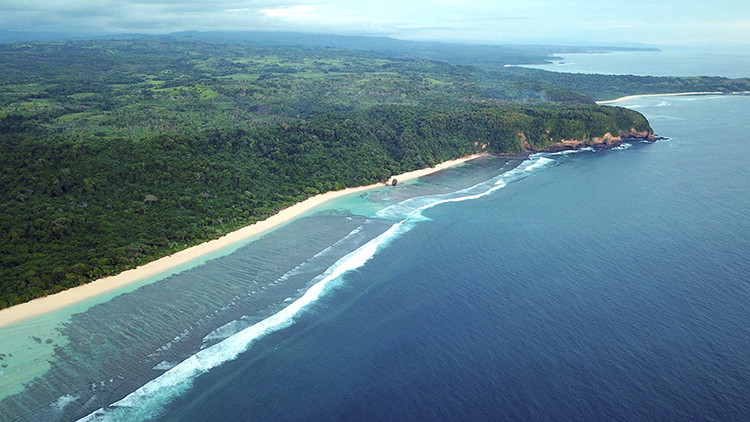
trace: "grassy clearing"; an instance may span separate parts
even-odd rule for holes
[[[99,95],[98,93],[88,92],[84,92],[86,93],[80,93],[72,94],[68,97],[79,100],[82,99],[87,99],[85,98],[95,97]]]
[[[82,119],[86,117],[90,117],[92,113],[85,112],[82,112],[78,113],[72,113],[61,116],[55,120],[59,123],[64,124],[65,124],[73,122],[73,121]]]
[[[213,98],[219,95],[218,94],[218,93],[212,89],[208,87],[199,85],[196,88],[199,94],[200,99],[205,100]]]

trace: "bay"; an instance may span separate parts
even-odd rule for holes
[[[746,48],[717,46],[703,48],[684,46],[666,46],[657,51],[623,51],[605,52],[590,54],[555,54],[563,60],[555,60],[550,64],[544,65],[522,66],[551,71],[574,73],[626,74],[645,76],[721,76],[731,78],[744,78],[749,76],[750,58]]]

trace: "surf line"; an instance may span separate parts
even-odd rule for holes
[[[418,221],[429,220],[422,216],[422,211],[441,204],[478,199],[506,186],[505,176],[516,176],[519,170],[526,172],[539,169],[554,160],[535,154],[515,168],[487,181],[457,192],[465,194],[483,185],[490,187],[486,190],[478,193],[443,199],[423,205],[413,210],[383,233],[340,259],[330,267],[320,276],[321,280],[314,284],[299,298],[275,314],[229,337],[218,343],[199,351],[123,398],[80,419],[79,422],[135,420],[148,420],[163,414],[167,405],[191,388],[194,380],[199,376],[218,366],[235,359],[248,350],[255,342],[268,335],[292,325],[296,316],[316,302],[346,274],[361,267],[395,239],[412,229]]]
[[[112,404],[107,408],[102,408],[79,420],[84,422],[129,419],[133,418],[146,419],[155,417],[163,411],[164,406],[191,387],[193,380],[198,376],[224,363],[235,359],[242,353],[250,349],[253,343],[267,335],[292,325],[296,316],[311,304],[315,302],[327,291],[331,284],[345,274],[362,266],[380,250],[388,245],[392,240],[411,229],[414,224],[407,224],[407,218],[391,226],[387,231],[339,260],[326,271],[322,280],[315,284],[301,297],[275,314],[216,344],[196,353],[119,401]]]

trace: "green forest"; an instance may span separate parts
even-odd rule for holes
[[[655,94],[694,92],[713,92],[730,93],[750,91],[750,78],[731,79],[724,77],[693,76],[689,77],[666,77],[623,75],[580,74],[553,72],[517,67],[513,67],[502,70],[506,73],[520,76],[524,76],[583,94],[597,101],[611,100],[630,95]]]
[[[267,46],[162,37],[139,39],[0,44],[0,237],[0,307],[6,307],[121,272],[262,219],[317,193],[385,181],[391,176],[476,152],[523,153],[527,147],[540,150],[562,139],[589,139],[633,130],[652,131],[643,115],[623,108],[596,106],[589,92],[580,93],[558,80],[520,72],[501,72],[421,58],[389,57],[386,53],[313,46]]]

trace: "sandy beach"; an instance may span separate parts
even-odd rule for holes
[[[613,100],[599,101],[595,102],[598,104],[603,105],[616,103],[632,99],[647,97],[653,97],[676,96],[703,95],[710,95],[725,94],[725,93],[716,91],[718,92],[693,92],[677,93],[655,94],[648,94],[634,95],[622,97]]]
[[[383,186],[383,184],[370,185],[329,192],[317,195],[283,210],[267,219],[242,228],[217,239],[197,245],[131,270],[125,271],[117,275],[103,278],[56,294],[40,298],[8,308],[0,310],[0,327],[5,326],[59,309],[158,274],[220,249],[242,241],[271,229],[296,217],[325,202],[342,196],[365,191]],[[487,154],[481,153],[441,163],[433,167],[401,174],[393,177],[401,182],[421,177],[471,160]]]

